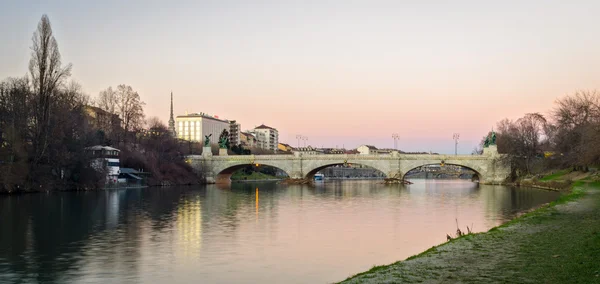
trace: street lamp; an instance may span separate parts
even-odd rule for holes
[[[457,147],[459,139],[460,134],[459,133],[455,133],[453,134],[453,138],[455,141],[455,155],[457,155]]]
[[[304,136],[302,136],[302,140],[304,141],[304,147],[306,147],[306,142],[308,139],[308,137]]]
[[[393,133],[395,134],[392,134],[392,138],[394,139],[394,149],[397,150],[397,140],[399,140],[399,135],[397,133]]]
[[[296,135],[297,143],[298,148],[299,148],[300,142],[301,138],[302,140],[302,135]]]

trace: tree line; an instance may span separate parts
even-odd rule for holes
[[[587,171],[589,167],[600,165],[600,93],[596,91],[579,91],[556,100],[554,108],[545,116],[539,113],[529,113],[516,120],[504,119],[497,123],[497,142],[498,152],[506,154],[514,170],[513,175],[515,176],[536,174],[549,169],[564,168]]]
[[[22,77],[11,77],[0,81],[0,192],[31,191],[45,191],[59,189],[89,189],[102,187],[105,175],[90,166],[91,155],[84,148],[94,145],[110,145],[121,149],[121,166],[152,171],[155,180],[170,180],[174,183],[197,181],[183,159],[185,148],[168,134],[166,127],[155,118],[145,120],[142,97],[130,86],[123,85],[103,90],[95,100],[84,94],[80,85],[71,79],[72,64],[63,65],[57,41],[54,36],[49,18],[43,15],[33,35],[28,74]]]

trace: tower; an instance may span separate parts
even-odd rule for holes
[[[168,122],[168,130],[171,135],[175,138],[177,137],[175,129],[175,123],[173,115],[173,95],[171,91],[171,95],[170,114],[170,118]]]

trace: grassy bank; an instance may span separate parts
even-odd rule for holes
[[[474,234],[458,238],[403,261],[384,266],[377,266],[366,272],[354,276],[341,283],[414,283],[418,282],[439,283],[479,283],[483,282],[500,283],[600,283],[600,182],[587,178],[573,183],[572,190],[555,202],[513,220],[486,233]],[[562,173],[546,180],[556,180]]]

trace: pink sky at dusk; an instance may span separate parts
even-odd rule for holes
[[[431,151],[452,154],[454,150],[453,133],[460,133],[459,153],[470,153],[482,137],[502,118],[515,119],[529,112],[548,113],[555,99],[578,90],[599,88],[600,40],[598,36],[600,1],[504,1],[496,3],[472,1],[105,1],[94,3],[67,1],[52,4],[45,1],[5,1],[0,4],[0,78],[26,75],[32,35],[42,14],[48,13],[65,63],[73,63],[73,78],[93,97],[109,86],[128,84],[139,92],[146,104],[146,114],[168,121],[170,91],[174,92],[176,113],[204,112],[239,121],[245,130],[263,123],[279,129],[281,141],[296,146],[296,134],[308,136],[308,145],[351,148],[364,144],[393,148],[392,132],[400,134],[399,149],[407,151]]]

